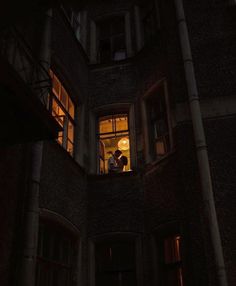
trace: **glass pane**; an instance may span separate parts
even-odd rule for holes
[[[66,109],[67,111],[68,109],[68,94],[63,86],[61,86],[61,93],[60,100],[63,105]]]
[[[52,104],[52,114],[56,119],[61,126],[64,127],[64,124],[65,114],[61,107],[60,106],[56,101],[57,100],[53,99]]]
[[[68,102],[68,111],[71,117],[74,119],[74,105],[71,99],[69,98],[71,97],[68,97],[69,101]]]
[[[68,139],[72,142],[74,142],[74,125],[73,124],[69,119],[68,124]]]
[[[60,145],[64,144],[63,143],[63,133],[61,130],[58,134],[58,136],[57,140]]]
[[[72,142],[68,140],[67,143],[67,151],[71,154],[69,155],[73,156],[73,143]]]
[[[116,126],[116,132],[119,131],[128,130],[128,120],[127,116],[123,115],[120,116],[115,118]]]
[[[60,91],[61,85],[59,80],[54,73],[53,77],[52,84],[54,94],[59,98],[60,96]]]
[[[99,133],[106,133],[115,131],[113,129],[113,122],[112,117],[103,117],[105,118],[100,118],[99,123]]]

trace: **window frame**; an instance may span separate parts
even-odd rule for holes
[[[52,83],[51,87],[52,86],[51,90],[49,94],[48,104],[48,108],[52,115],[58,122],[62,128],[63,130],[59,132],[58,137],[56,141],[57,141],[59,145],[63,147],[73,158],[75,154],[75,141],[76,117],[76,113],[77,107],[73,100],[69,94],[63,83],[57,74],[51,69],[50,68],[49,74],[50,72],[50,76]],[[53,109],[53,102],[55,102],[57,106],[61,109],[64,114],[64,118],[62,124],[62,126],[53,113],[55,112]],[[67,98],[67,108],[60,99],[62,91],[66,94]],[[59,90],[58,94],[53,85],[53,84],[54,77],[55,77],[58,85]],[[72,136],[74,138],[71,140],[69,133],[69,127],[70,123],[73,127],[73,132]],[[70,109],[69,104],[71,104],[73,108],[73,117],[70,111]],[[72,146],[72,150],[71,153],[68,149],[68,143]],[[59,137],[63,137],[61,141],[58,139]],[[60,136],[60,133],[62,133],[62,136]]]
[[[174,150],[173,133],[173,121],[170,107],[168,87],[166,78],[163,78],[151,86],[143,96],[141,101],[142,117],[142,126],[144,138],[144,155],[146,164],[150,164],[150,163],[154,164],[169,156]],[[164,90],[164,96],[166,108],[167,124],[168,131],[169,137],[169,143],[170,147],[168,152],[161,156],[158,156],[155,150],[155,143],[153,139],[153,135],[151,134],[150,127],[151,123],[150,121],[150,117],[148,113],[148,101],[151,97],[156,95],[156,93],[162,86]]]
[[[153,251],[153,262],[154,260],[153,268],[155,284],[159,285],[165,285],[164,280],[165,271],[181,268],[183,284],[181,285],[185,286],[187,285],[186,268],[186,261],[185,246],[184,248],[185,242],[185,234],[182,226],[180,222],[176,221],[172,221],[162,225],[155,229],[152,235],[151,239]],[[166,264],[164,256],[165,255],[164,244],[165,239],[175,236],[181,236],[181,241],[179,250],[180,254],[180,260],[172,263]]]
[[[126,112],[119,112],[121,113],[116,113],[108,114],[100,116],[97,117],[97,122],[96,131],[97,129],[96,137],[98,148],[98,152],[99,156],[97,164],[98,164],[98,171],[100,175],[107,174],[106,172],[102,173],[101,174],[100,167],[100,158],[101,160],[100,152],[100,148],[101,136],[105,135],[109,136],[101,139],[116,138],[116,137],[117,132],[119,134],[117,137],[129,137],[129,141],[130,141],[130,137],[129,118],[129,114]],[[112,128],[114,128],[115,129],[111,132],[109,132],[101,133],[99,130],[99,124],[100,118],[104,118],[102,117],[107,117],[111,119],[112,121]],[[123,116],[122,115],[127,117],[127,129],[123,130],[116,130],[116,120],[115,120],[119,115]],[[105,165],[107,163],[105,159],[104,162]],[[113,134],[115,135],[111,137],[108,135],[113,135]],[[104,172],[106,168],[104,164]],[[129,157],[130,162],[131,164],[131,161]],[[122,136],[120,135],[123,134]]]
[[[96,273],[95,252],[95,247],[97,243],[102,242],[118,240],[128,241],[133,241],[135,249],[135,258],[136,282],[136,286],[142,286],[143,284],[143,266],[142,261],[143,263],[142,241],[141,235],[137,233],[131,232],[112,232],[114,233],[109,233],[101,234],[89,239],[89,286],[94,286],[96,285],[96,281],[95,277]]]
[[[135,122],[134,103],[119,103],[117,104],[111,104],[99,107],[94,109],[90,111],[89,118],[90,133],[89,136],[90,145],[89,146],[90,161],[89,172],[91,174],[95,174],[99,175],[99,165],[98,163],[99,157],[98,153],[99,149],[98,141],[96,135],[97,134],[98,118],[112,113],[117,114],[124,113],[128,113],[129,130],[130,148],[130,160],[131,166],[130,164],[131,171],[136,169],[137,156],[136,147],[137,149],[136,143]]]
[[[123,14],[117,14],[115,15],[99,19],[96,22],[96,31],[97,29],[96,35],[97,57],[97,61],[100,63],[121,62],[119,61],[126,60],[128,57],[128,53],[127,42],[126,44],[127,39],[126,32],[127,34],[126,27],[126,22],[125,15]],[[116,60],[113,55],[116,51],[114,42],[116,41],[114,40],[120,37],[123,37],[124,53],[124,58]],[[104,60],[101,59],[101,50],[100,46],[102,40],[106,40],[109,42],[110,48],[109,53],[110,51],[110,55],[108,59]],[[114,18],[119,19],[119,18],[122,20],[123,24],[123,31],[118,33],[113,34],[114,23],[111,21],[114,21]],[[101,27],[99,27],[105,24],[105,23],[109,24],[109,36],[106,37],[101,39]]]
[[[39,270],[38,265],[46,264],[47,269],[53,270],[68,269],[68,275],[70,275],[67,281],[67,285],[77,285],[81,279],[80,274],[80,268],[82,256],[80,234],[79,230],[69,221],[61,215],[49,210],[45,209],[40,209],[40,224],[44,229],[47,228],[53,233],[54,241],[58,240],[58,235],[54,235],[59,232],[65,240],[70,241],[68,245],[70,244],[68,251],[71,261],[68,260],[68,265],[67,265],[56,260],[55,257],[52,260],[51,257],[43,257],[43,248],[41,248],[41,253],[39,253],[40,249],[40,242],[43,237],[43,233],[38,232],[38,245],[36,263],[38,272]],[[37,276],[36,276],[35,285],[40,285],[37,281]],[[52,255],[53,246],[50,250],[50,254]],[[48,282],[50,286],[52,282],[52,280]],[[63,245],[61,245],[61,249],[64,249]],[[40,233],[42,237],[40,239]],[[53,243],[50,241],[50,245]],[[41,275],[38,273],[37,271],[37,275]],[[54,244],[54,249],[56,247]]]

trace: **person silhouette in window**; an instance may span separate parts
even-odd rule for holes
[[[118,173],[123,172],[124,166],[128,164],[128,160],[126,156],[121,156],[122,152],[123,151],[117,150],[114,153],[114,155],[111,151],[107,152],[112,155],[111,156],[108,160],[108,172],[111,173]]]

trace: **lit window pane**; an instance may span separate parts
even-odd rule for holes
[[[52,79],[52,90],[53,92],[49,94],[49,104],[48,105],[51,110],[52,114],[58,122],[63,129],[64,130],[59,132],[57,140],[59,144],[60,144],[69,151],[72,155],[73,151],[74,137],[74,126],[72,120],[74,119],[75,107],[67,92],[60,81],[54,73],[50,70],[49,72]]]
[[[53,78],[52,85],[54,94],[59,98],[60,96],[60,89],[61,85],[59,80],[55,75],[54,73]]]
[[[63,105],[66,109],[67,111],[68,107],[68,94],[64,88],[65,87],[61,86],[61,93],[60,100]]]
[[[71,117],[74,118],[74,105],[71,99],[68,97],[69,101],[68,102],[69,106],[68,104],[68,110]]]
[[[68,140],[67,143],[67,150],[72,156],[73,154],[73,143],[72,142]]]
[[[62,109],[56,101],[57,100],[53,99],[52,106],[52,113],[55,118],[61,126],[62,127],[64,127],[64,123],[65,115],[64,111]]]
[[[57,140],[61,146],[63,143],[63,132],[61,132],[63,131],[59,132]]]
[[[100,119],[99,126],[99,131],[100,133],[104,133],[113,132],[113,121],[111,117],[107,119],[104,118]]]
[[[117,131],[128,130],[128,120],[127,116],[122,116],[122,115],[120,116],[116,118],[115,117],[116,127],[116,133]]]
[[[74,126],[72,122],[70,121],[69,120],[68,127],[68,138],[72,143],[74,140]]]

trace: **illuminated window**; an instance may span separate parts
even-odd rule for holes
[[[96,266],[96,286],[116,285],[123,286],[136,286],[135,255],[135,244],[131,241],[111,241],[113,242],[99,243],[96,244],[95,262]]]
[[[108,173],[108,161],[111,156],[110,152],[114,153],[118,149],[122,152],[121,156],[127,157],[128,161],[127,165],[124,165],[122,171],[130,171],[130,154],[129,133],[129,129],[128,118],[127,114],[115,114],[117,115],[112,115],[100,117],[98,121],[98,132],[97,136],[99,144],[99,173],[101,174]]]
[[[171,286],[184,286],[183,279],[183,269],[182,265],[181,248],[181,236],[179,235],[173,235],[165,238],[163,242],[163,250],[162,267],[161,269],[162,273],[161,278],[162,276],[162,284],[160,285]]]
[[[125,34],[124,17],[118,16],[111,18],[101,21],[97,23],[98,31],[98,53],[99,61],[102,62],[117,61],[122,60],[126,58],[126,49]]]
[[[72,236],[69,232],[56,226],[49,224],[40,223],[39,231],[38,252],[37,256],[36,279],[36,286],[52,286],[56,285],[61,286],[70,286],[75,285],[74,276],[75,271],[76,259],[78,255],[76,238]]]
[[[150,146],[150,152],[152,155],[153,159],[157,158],[157,159],[162,157],[169,153],[171,148],[170,137],[170,127],[168,117],[168,109],[165,88],[164,84],[162,84],[151,93],[148,97],[146,101],[147,115],[149,124]]]
[[[49,96],[49,109],[51,110],[52,114],[61,126],[63,129],[63,131],[59,132],[58,139],[57,138],[58,143],[64,147],[71,155],[73,155],[74,143],[74,132],[75,124],[74,122],[75,108],[74,104],[60,81],[56,75],[50,70],[50,75],[52,79],[52,91]]]

